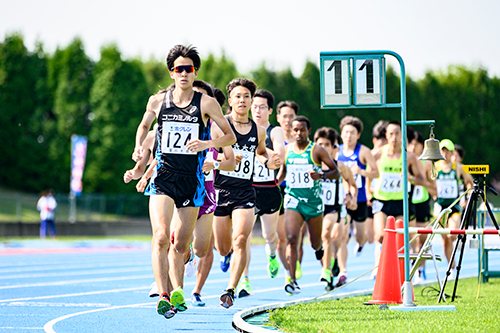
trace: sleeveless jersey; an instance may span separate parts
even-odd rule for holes
[[[158,121],[156,159],[158,160],[158,169],[163,167],[171,171],[182,174],[196,176],[203,180],[202,168],[207,151],[197,152],[191,152],[185,147],[188,141],[193,139],[208,140],[209,136],[209,127],[204,125],[200,105],[202,94],[198,92],[194,92],[193,98],[190,104],[184,108],[180,108],[174,105],[172,98],[172,91],[168,90],[165,94],[158,116]]]
[[[290,144],[285,158],[286,170],[286,186],[285,193],[290,195],[302,201],[307,202],[311,199],[316,200],[321,197],[321,180],[313,180],[307,171],[315,171],[319,173],[321,172],[321,166],[314,161],[312,157],[313,149],[316,143],[310,141],[307,147],[302,152],[295,152],[296,144],[294,143]]]
[[[413,204],[423,203],[423,202],[427,201],[430,197],[426,187],[419,185],[415,185],[413,190],[412,201]],[[422,164],[425,165],[425,160],[421,160]]]
[[[388,200],[403,200],[403,188],[402,184],[403,180],[402,172],[402,153],[398,160],[388,159],[388,145],[383,147],[379,167],[379,171],[380,175],[374,195],[375,199],[387,201]]]
[[[361,148],[361,144],[357,143],[353,153],[349,156],[345,156],[343,150],[344,144],[341,144],[339,148],[338,161],[340,161],[347,165],[350,169],[356,163],[360,169],[366,170],[366,165],[361,163],[359,153]],[[356,184],[358,188],[358,195],[357,202],[366,202],[367,200],[365,187],[366,181],[365,177],[358,174],[353,174]]]
[[[443,207],[447,207],[453,203],[457,199],[459,195],[459,190],[458,175],[456,169],[456,165],[457,164],[453,163],[450,171],[446,173],[441,169],[440,165],[437,166],[438,175],[436,179],[437,191],[437,203]]]
[[[321,197],[325,206],[335,206],[337,207],[342,205],[345,197],[345,192],[342,183],[342,176],[337,179],[326,179],[322,180],[322,193]],[[331,170],[328,169],[327,170],[323,170],[323,172],[327,172]]]
[[[215,180],[215,188],[232,189],[247,189],[252,187],[253,179],[253,173],[255,161],[255,152],[258,146],[258,131],[256,123],[253,120],[249,119],[252,125],[252,127],[248,134],[240,134],[235,128],[232,122],[230,115],[225,115],[236,137],[236,142],[232,147],[235,155],[238,154],[244,155],[241,161],[236,167],[234,171],[219,171]]]
[[[254,186],[263,186],[267,187],[272,186],[277,186],[276,178],[277,174],[277,170],[272,170],[263,165],[256,157],[255,162],[253,178]],[[267,148],[274,150],[273,143],[271,137],[271,131],[275,126],[270,124],[266,130],[266,138],[265,143]]]

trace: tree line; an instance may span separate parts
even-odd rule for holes
[[[36,193],[46,188],[53,188],[60,193],[69,192],[70,170],[70,137],[75,134],[88,137],[87,159],[83,179],[83,191],[90,193],[130,193],[135,191],[135,187],[122,183],[123,172],[135,164],[131,159],[136,129],[142,117],[149,96],[173,83],[163,60],[123,59],[117,44],[102,46],[99,59],[96,63],[86,54],[82,39],[76,38],[66,47],[59,48],[52,54],[45,52],[41,42],[37,42],[32,51],[27,48],[22,34],[16,32],[5,36],[0,45],[0,119],[1,125],[0,186]],[[496,152],[500,144],[500,122],[496,121],[500,108],[500,79],[488,76],[487,70],[454,65],[443,71],[427,72],[423,78],[416,80],[407,77],[407,120],[435,119],[436,123],[434,132],[438,139],[449,138],[466,149],[465,164],[489,164],[491,176],[496,174],[500,166],[500,155]],[[220,58],[210,54],[203,58],[198,77],[225,91],[226,84],[233,78],[246,77],[255,81],[260,88],[270,90],[276,96],[276,103],[283,100],[295,100],[300,106],[299,112],[311,120],[313,131],[322,126],[330,126],[338,130],[339,119],[348,114],[359,117],[365,124],[360,141],[371,148],[371,129],[379,119],[400,120],[400,109],[320,110],[320,71],[315,63],[308,61],[300,77],[296,77],[289,68],[277,71],[267,68],[265,62],[249,73],[240,73],[234,62],[223,54]],[[387,103],[400,101],[399,76],[390,66],[387,70]],[[428,127],[421,126],[414,128],[428,137]]]

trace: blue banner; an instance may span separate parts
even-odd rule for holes
[[[70,188],[71,192],[77,196],[81,195],[82,189],[82,178],[84,170],[86,156],[87,144],[87,138],[83,136],[72,135],[71,140],[72,144],[71,153],[71,175]]]

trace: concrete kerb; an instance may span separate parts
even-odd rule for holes
[[[245,321],[245,319],[253,316],[274,310],[301,304],[307,304],[319,301],[333,300],[337,300],[352,297],[371,295],[373,293],[373,289],[367,289],[358,291],[338,294],[336,295],[326,295],[302,299],[293,301],[272,303],[260,306],[253,307],[234,313],[232,326],[238,331],[246,333],[262,333],[277,332],[275,328],[268,329],[260,326],[253,325]]]

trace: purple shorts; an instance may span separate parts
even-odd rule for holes
[[[214,212],[216,208],[217,204],[217,197],[216,192],[213,185],[213,181],[206,181],[205,184],[205,190],[206,192],[204,202],[202,206],[200,207],[198,215],[198,220],[202,215],[206,215]]]

